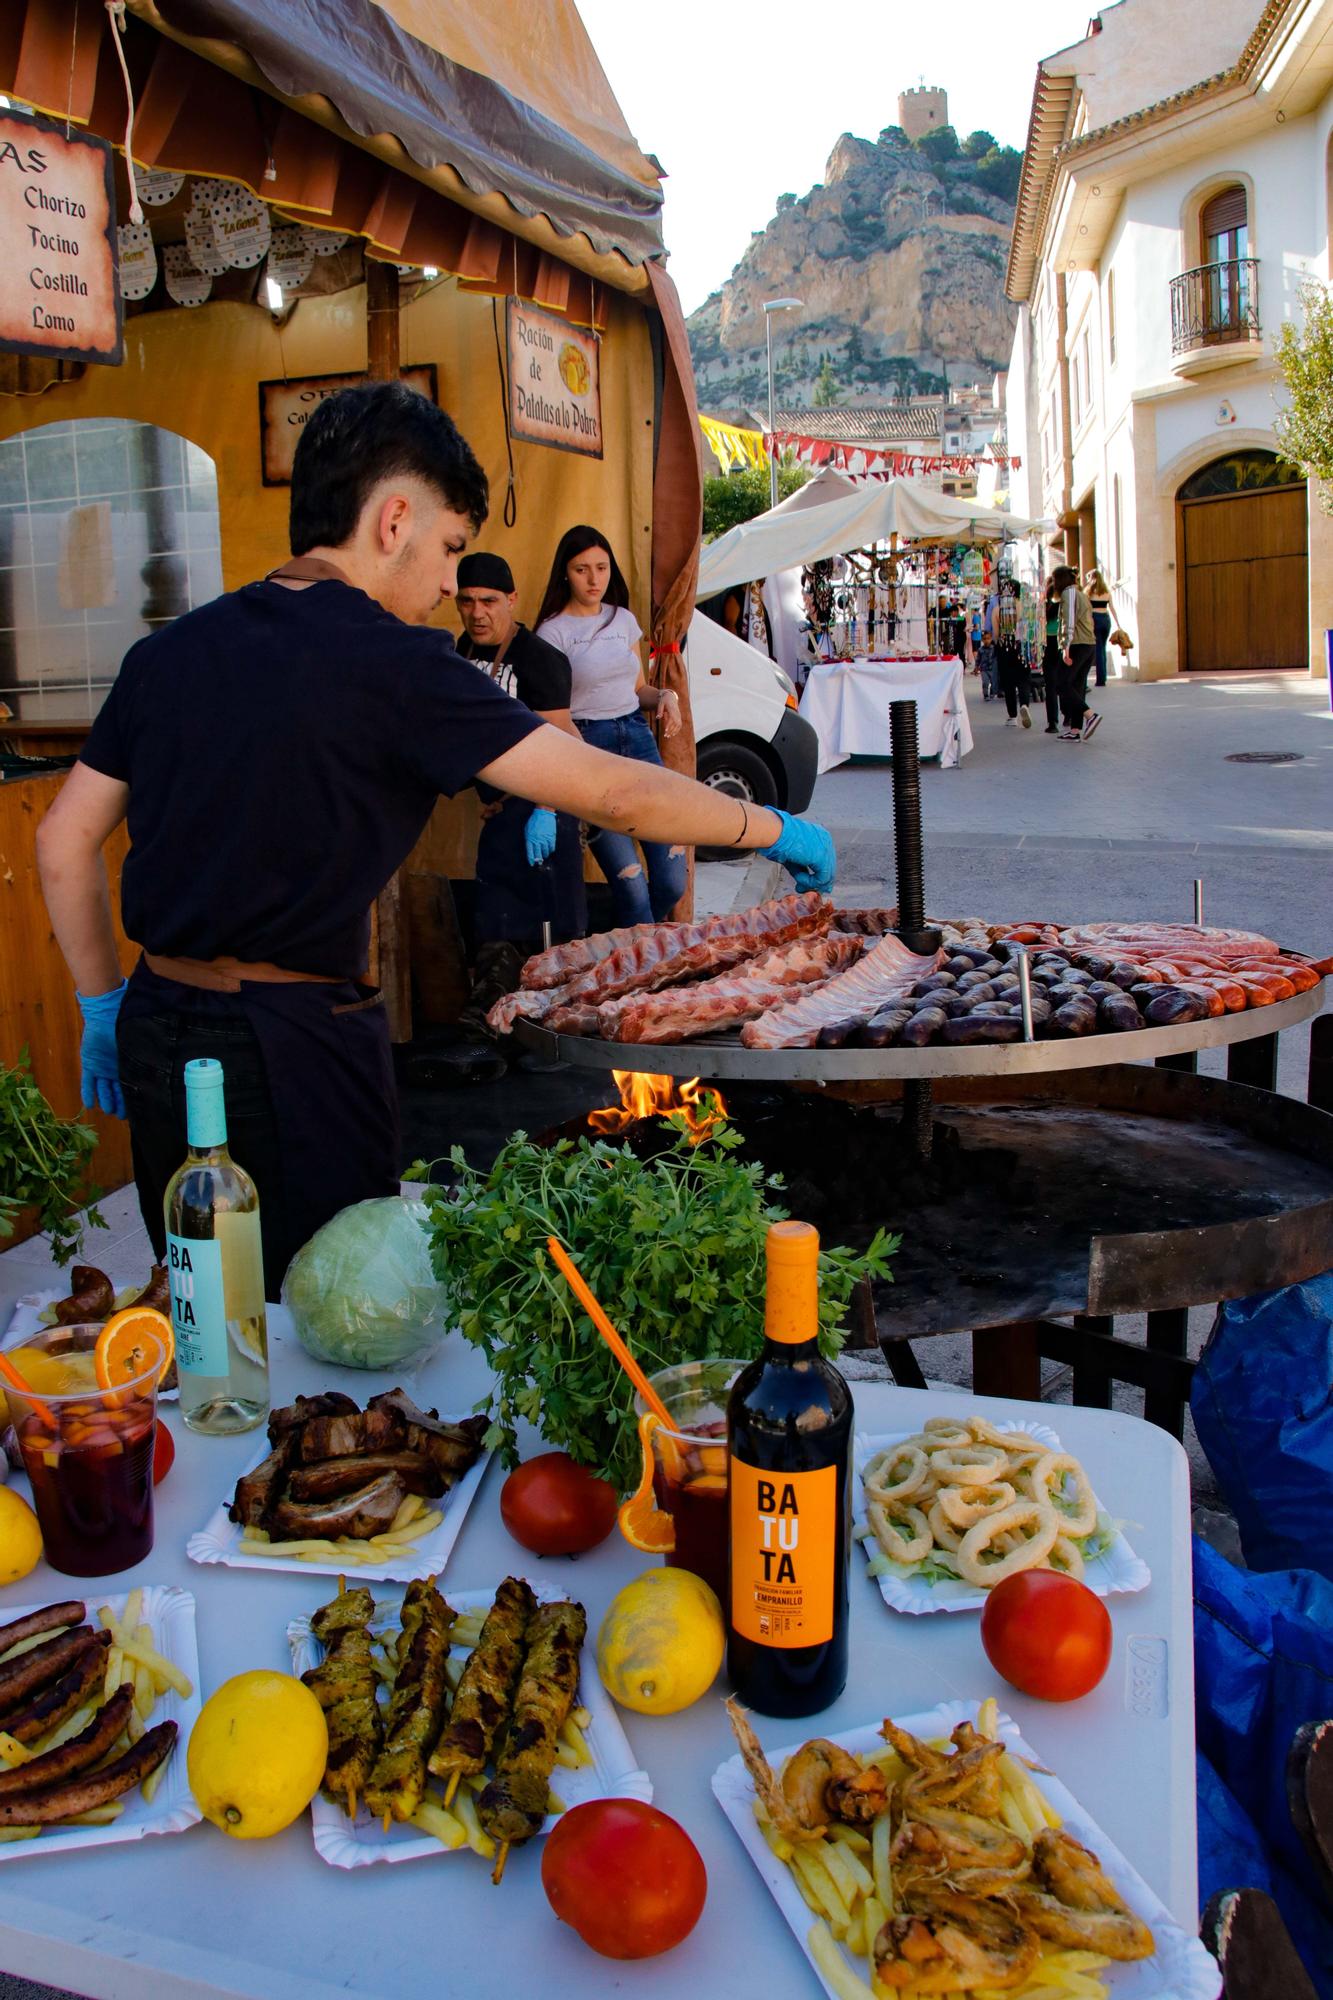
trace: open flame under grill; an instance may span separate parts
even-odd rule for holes
[[[712,1085],[704,1085],[698,1077],[681,1082],[670,1076],[618,1070],[612,1072],[621,1103],[592,1110],[586,1119],[590,1129],[601,1136],[618,1136],[643,1119],[676,1117],[693,1145],[708,1139],[727,1116],[727,1108],[720,1092]]]

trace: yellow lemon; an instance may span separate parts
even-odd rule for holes
[[[0,1486],[0,1585],[9,1584],[27,1576],[36,1566],[42,1555],[42,1538],[36,1515],[26,1501],[8,1486]]]
[[[597,1639],[597,1666],[603,1684],[619,1703],[637,1712],[661,1716],[683,1710],[699,1699],[712,1684],[722,1664],[726,1631],[718,1598],[708,1584],[684,1568],[664,1567],[646,1571],[616,1595],[602,1620]]]
[[[263,1839],[286,1828],[303,1812],[322,1782],[328,1753],[327,1725],[317,1699],[302,1682],[279,1672],[256,1669],[227,1680],[205,1703],[190,1738],[186,1765],[192,1792],[205,1817],[234,1838]]]

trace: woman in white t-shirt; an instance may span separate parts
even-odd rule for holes
[[[670,738],[682,725],[677,694],[647,685],[640,651],[643,634],[628,605],[628,588],[608,540],[592,526],[570,528],[558,545],[536,626],[537,635],[567,656],[572,672],[571,716],[582,738],[592,746],[658,766],[662,761],[644,713],[661,713],[663,735]],[[686,848],[641,842],[642,859],[633,839],[624,833],[593,828],[588,845],[610,887],[617,926],[665,920],[687,886]]]

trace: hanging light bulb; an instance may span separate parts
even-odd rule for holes
[[[282,310],[284,302],[282,287],[274,277],[266,274],[265,283],[266,300],[270,310],[276,313]]]

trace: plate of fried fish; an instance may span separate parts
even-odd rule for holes
[[[1058,1994],[1086,2000],[1217,2000],[1222,1974],[1197,1936],[1190,1936],[991,1700],[944,1702],[931,1711],[765,1752],[749,1717],[734,1700],[726,1703],[740,1751],[714,1772],[714,1793],[831,2000],[875,2000],[885,1994],[1005,1993],[1026,2000]]]
[[[401,1387],[371,1396],[364,1410],[340,1390],[302,1397],[270,1414],[266,1444],[238,1480],[232,1495],[187,1543],[187,1554],[198,1563],[340,1575],[352,1568],[369,1579],[411,1581],[442,1572],[490,1458],[482,1447],[489,1420],[484,1415],[448,1416],[419,1408]]]
[[[322,1704],[330,1735],[324,1785],[311,1805],[316,1850],[332,1866],[351,1868],[470,1849],[490,1863],[498,1881],[510,1849],[548,1831],[560,1812],[593,1797],[652,1798],[651,1780],[636,1762],[613,1705],[596,1675],[580,1670],[587,1622],[583,1607],[545,1585],[510,1576],[496,1589],[441,1593],[430,1578],[412,1580],[400,1599],[377,1600],[364,1584],[343,1582],[336,1596],[287,1628],[294,1668]]]

